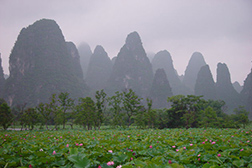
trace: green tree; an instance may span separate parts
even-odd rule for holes
[[[217,117],[222,117],[222,119],[225,115],[225,113],[223,113],[227,110],[227,106],[225,105],[225,101],[221,100],[211,100],[211,99],[207,101],[205,105],[205,108],[209,107],[208,106],[212,107],[215,112],[216,110]]]
[[[99,130],[102,123],[103,123],[104,117],[104,113],[106,109],[105,103],[106,97],[106,92],[105,94],[104,90],[100,90],[102,91],[96,91],[96,96],[95,94],[96,102],[95,104],[96,108],[96,116],[97,114],[95,122],[97,124],[95,124],[98,128]]]
[[[21,131],[24,124],[22,120],[22,116],[25,111],[26,105],[26,103],[22,104],[20,104],[13,107],[12,108],[11,110],[13,115],[14,115],[14,117],[13,122],[15,126],[16,123],[22,126],[21,129]]]
[[[249,119],[248,116],[249,112],[245,110],[247,109],[244,108],[244,106],[239,106],[239,107],[234,109],[234,113],[235,113],[234,119],[239,125],[241,124],[245,130],[246,125],[250,124],[249,123]]]
[[[41,114],[44,113],[45,108],[43,107],[45,106],[44,103],[41,103],[36,106],[36,110],[38,113],[40,117],[39,120],[39,121],[41,125],[41,129],[45,124],[46,126],[47,129],[47,124],[45,123],[47,123],[43,115]]]
[[[178,95],[167,98],[169,99],[167,100],[172,103],[171,107],[172,108],[168,109],[168,113],[170,120],[169,125],[172,127],[184,127],[189,128],[194,127],[198,127],[199,125],[198,121],[200,120],[200,116],[201,110],[203,110],[205,106],[206,101],[203,99],[201,99],[202,96],[189,95],[185,96],[181,95]]]
[[[29,130],[33,130],[35,125],[38,123],[39,119],[39,115],[36,110],[36,108],[29,108],[24,111],[26,112],[24,112],[22,117],[23,121],[25,127],[28,127]]]
[[[48,104],[40,103],[36,108],[36,110],[40,115],[41,116],[40,119],[41,124],[46,126],[46,129],[49,130],[48,126],[50,122],[51,120],[52,122],[52,115],[50,110],[48,110]]]
[[[157,116],[156,110],[153,110],[152,107],[152,100],[147,98],[146,100],[147,102],[147,109],[146,118],[148,122],[148,127],[150,128],[154,128],[156,122]]]
[[[73,108],[74,104],[74,100],[69,97],[69,93],[65,92],[66,93],[61,92],[58,97],[59,106],[58,109],[58,117],[61,119],[59,119],[63,125],[63,129],[65,129],[65,126],[70,113],[72,112],[70,110]]]
[[[5,102],[1,104],[0,105],[0,123],[4,130],[8,130],[7,129],[11,124],[13,120],[13,116],[11,112],[11,110],[7,103]]]
[[[236,115],[234,114],[229,115],[224,113],[223,116],[224,117],[218,117],[219,127],[222,128],[238,128],[240,127],[240,123],[239,125],[238,123],[234,121],[234,119]]]
[[[123,97],[122,99],[123,103],[123,108],[127,116],[128,126],[129,127],[132,123],[132,121],[131,120],[134,115],[136,115],[136,113],[140,111],[143,107],[141,104],[141,98],[138,97],[132,89],[128,89],[130,90],[128,92],[124,92],[122,93]]]
[[[79,98],[79,102],[76,107],[75,112],[75,123],[82,125],[85,129],[87,125],[88,130],[91,130],[94,125],[94,121],[96,120],[95,116],[95,104],[93,100],[89,97],[85,97],[87,98]]]
[[[167,101],[172,103],[171,106],[171,108],[167,110],[167,111],[169,118],[169,124],[168,122],[169,127],[174,128],[182,127],[184,126],[184,122],[181,119],[183,116],[185,108],[184,100],[185,96],[183,95],[175,95],[177,96],[168,97],[168,99]]]
[[[169,120],[170,122],[169,116],[166,109],[155,109],[156,117],[155,124],[157,128],[161,129],[169,127]]]
[[[123,106],[122,104],[123,94],[117,91],[114,96],[108,98],[109,104],[110,108],[111,106],[112,116],[112,125],[115,127],[119,126],[117,125],[124,126],[123,118],[124,114],[122,112],[122,106]]]
[[[52,94],[51,99],[50,97],[50,102],[46,104],[45,109],[46,107],[45,111],[45,115],[46,114],[51,117],[48,118],[50,119],[52,124],[54,124],[54,129],[57,130],[58,130],[58,125],[59,125],[61,121],[60,121],[61,119],[59,113],[56,97],[56,94]]]
[[[221,100],[208,100],[205,105],[205,108],[210,107],[216,112],[217,118],[217,125],[215,125],[215,127],[224,128],[238,128],[237,124],[234,122],[233,121],[233,115],[230,115],[226,114],[227,110],[227,107],[225,101]]]
[[[134,123],[140,128],[145,128],[147,124],[147,115],[146,110],[143,106],[133,117],[134,119]]]
[[[203,96],[186,95],[188,96],[184,99],[185,107],[185,112],[182,118],[185,122],[185,126],[186,128],[197,127],[199,126],[198,123],[200,119],[200,113],[204,107],[205,100],[200,98]]]
[[[215,128],[213,127],[218,127],[218,118],[216,112],[217,111],[214,111],[212,107],[208,106],[205,110],[202,110],[201,117],[199,123],[202,127],[206,127],[204,128],[210,127]]]

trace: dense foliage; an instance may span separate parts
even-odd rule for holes
[[[12,124],[17,125],[21,125],[21,130],[25,128],[32,130],[36,127],[39,131],[4,131],[0,133],[0,167],[36,167],[92,167],[104,168],[112,167],[123,168],[144,167],[150,168],[179,167],[252,167],[252,145],[251,143],[252,131],[244,127],[249,123],[248,116],[248,112],[242,107],[236,108],[231,116],[224,113],[225,107],[225,101],[204,100],[201,96],[188,95],[188,96],[181,95],[169,97],[167,102],[171,105],[169,109],[152,109],[152,99],[144,99],[140,98],[131,90],[120,92],[116,92],[114,96],[108,97],[105,92],[102,90],[96,92],[95,100],[89,97],[81,98],[77,102],[70,98],[68,93],[53,94],[50,99],[50,103],[41,103],[37,107],[29,108],[24,105],[17,106],[12,109],[1,99],[0,112],[1,126],[6,129]],[[111,128],[116,128],[118,129],[102,130],[102,125],[110,125]],[[153,128],[175,128],[171,129],[154,130]],[[139,129],[135,129],[136,127],[141,128],[152,128],[147,130]],[[66,125],[70,125],[71,129],[66,130]],[[214,129],[214,127],[221,128],[227,129]],[[59,130],[61,125],[64,130]],[[232,129],[242,127],[244,129]],[[74,124],[79,126],[74,128]]]
[[[3,128],[5,130],[10,126],[13,119],[13,114],[12,116],[11,110],[7,103],[2,99],[0,99],[0,124]]]
[[[252,130],[246,129],[183,129],[145,130],[134,129],[130,130],[118,130],[74,131],[38,131],[0,132],[0,167],[64,167],[68,168],[72,167],[81,168],[110,168],[108,167],[127,168],[141,167],[148,168],[162,168],[169,167],[178,168],[189,167],[194,168],[202,167],[206,168],[213,167],[252,167],[252,144],[251,142]]]
[[[109,98],[103,90],[97,91],[94,100],[91,97],[79,98],[78,102],[70,98],[68,93],[53,94],[50,99],[49,103],[41,103],[36,107],[26,107],[26,104],[14,107],[11,111],[9,106],[5,103],[0,106],[0,115],[5,117],[1,117],[1,124],[6,130],[10,125],[10,123],[17,125],[17,124],[21,125],[21,129],[25,128],[32,130],[35,125],[39,125],[41,129],[45,126],[49,131],[48,125],[54,125],[53,129],[58,130],[60,125],[62,125],[64,130],[66,125],[70,125],[72,128],[76,125],[80,125],[89,130],[94,129],[99,129],[103,125],[109,125],[115,127],[121,127],[125,128],[131,126],[136,126],[140,128],[202,128],[200,127],[209,128],[238,128],[243,127],[244,129],[249,122],[248,113],[242,106],[235,109],[233,115],[227,115],[225,112],[225,101],[204,100],[201,96],[187,95],[189,96],[179,95],[173,96],[168,98],[167,103],[171,108],[157,109],[152,109],[152,99],[144,100],[137,95],[131,89],[123,92],[117,92]]]

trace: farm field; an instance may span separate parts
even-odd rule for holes
[[[70,167],[113,168],[132,168],[145,167],[153,168],[158,167],[162,168],[175,167],[202,167],[206,168],[223,167],[252,167],[252,132],[251,128],[245,129],[207,129],[183,129],[143,130],[137,129],[121,130],[117,129],[85,131],[77,130],[45,131],[0,131],[0,167]]]

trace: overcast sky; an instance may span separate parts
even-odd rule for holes
[[[105,49],[111,58],[117,55],[120,49],[123,45],[128,34],[133,31],[137,31],[141,37],[146,53],[150,52],[157,53],[158,51],[166,49],[171,53],[174,65],[180,75],[183,74],[190,58],[193,52],[197,51],[202,53],[206,61],[210,66],[214,79],[216,79],[216,68],[218,62],[226,63],[230,70],[232,82],[239,81],[241,85],[250,72],[252,65],[252,0],[70,0],[0,0],[0,49],[4,73],[9,74],[8,66],[9,56],[19,33],[22,28],[32,24],[37,20],[44,18],[53,19],[58,23],[63,33],[66,40],[74,42],[78,46],[82,41],[86,42],[90,45],[92,50],[98,45],[102,45]]]

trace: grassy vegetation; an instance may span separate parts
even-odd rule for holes
[[[0,131],[0,167],[97,167],[121,167],[125,168],[142,167],[158,167],[162,168],[167,167],[234,167],[252,167],[252,126],[250,125],[245,129],[214,129],[210,128],[206,129],[197,128],[191,129],[167,129],[159,130],[151,129],[143,130],[132,127],[125,129],[110,129],[110,127],[102,127],[101,130],[93,130],[87,131],[77,127],[73,130],[69,127],[64,130],[54,131],[39,130],[29,131]]]

